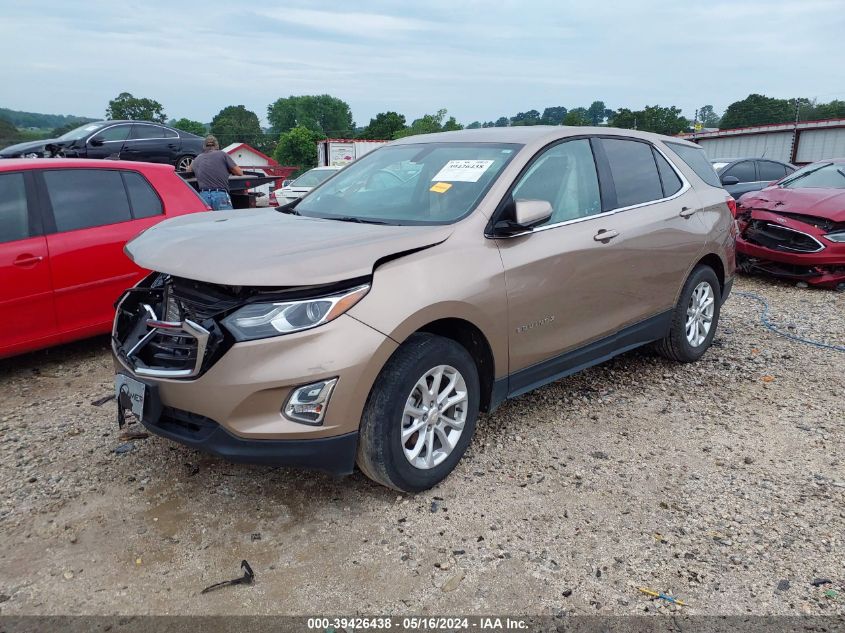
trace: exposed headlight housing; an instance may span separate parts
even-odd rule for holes
[[[350,309],[365,296],[371,285],[366,284],[331,295],[306,299],[282,302],[247,304],[222,320],[223,325],[230,331],[238,342],[265,338],[287,334],[316,327],[332,321]]]
[[[831,242],[840,243],[845,243],[845,231],[836,231],[838,232],[830,233],[823,236]]]

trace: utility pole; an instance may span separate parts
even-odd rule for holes
[[[800,110],[800,101],[796,96],[795,103],[796,105],[795,116],[792,140],[790,151],[790,162],[794,164],[796,159],[797,149],[798,129]]]

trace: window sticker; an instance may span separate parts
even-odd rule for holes
[[[452,186],[451,184],[444,182],[439,182],[429,188],[431,192],[440,193],[444,193],[449,190]]]
[[[432,182],[439,181],[464,182],[477,182],[486,171],[495,161],[493,160],[451,160],[432,178]]]

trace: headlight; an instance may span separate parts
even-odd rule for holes
[[[824,235],[824,237],[830,241],[838,243],[845,243],[845,230],[836,232]]]
[[[224,319],[222,323],[233,335],[237,341],[246,341],[282,335],[316,327],[332,320],[349,310],[366,295],[371,286],[367,284],[332,295],[295,301],[249,304],[239,309]]]

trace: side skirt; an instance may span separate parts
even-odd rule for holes
[[[671,326],[673,311],[669,310],[621,330],[609,336],[553,358],[515,372],[507,377],[495,381],[492,394],[491,411],[505,400],[513,398],[575,373],[606,361],[618,355],[665,337]]]

